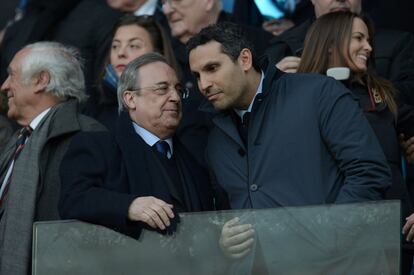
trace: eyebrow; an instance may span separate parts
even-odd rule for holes
[[[208,62],[208,63],[204,65],[202,69],[205,70],[209,67],[214,65],[218,65],[221,63],[218,61],[212,61]]]
[[[170,84],[166,81],[161,81],[154,84],[155,85],[168,85]]]
[[[135,40],[143,41],[144,40],[139,37],[135,37],[130,39],[129,38],[128,42],[131,42]],[[118,39],[114,39],[113,42],[120,42],[122,41]]]
[[[169,86],[170,84],[169,82],[165,81],[162,81],[158,82],[152,85],[157,85],[157,86],[161,85],[165,85]],[[171,85],[175,86],[180,85],[182,84],[178,81],[174,84],[175,83],[171,83]]]
[[[352,35],[356,34],[360,34],[361,36],[365,37],[369,40],[370,37],[369,34],[365,35],[365,34],[359,31],[355,31],[357,32],[352,32]]]
[[[354,31],[356,32],[352,32],[352,34],[359,34],[363,36],[365,36],[365,34],[359,31]]]

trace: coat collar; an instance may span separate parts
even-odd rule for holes
[[[60,103],[52,108],[48,115],[51,115],[54,110],[55,110],[51,123],[53,126],[49,135],[50,138],[56,137],[65,134],[78,131],[80,130],[80,124],[78,118],[78,102],[75,100],[70,100],[65,102]],[[58,123],[54,123],[57,118],[59,121]]]

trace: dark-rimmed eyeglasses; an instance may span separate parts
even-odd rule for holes
[[[158,95],[162,96],[174,91],[179,95],[181,99],[184,99],[188,98],[189,94],[189,90],[187,88],[183,88],[180,84],[173,86],[165,84],[157,84],[159,85],[148,86],[146,87],[142,87],[132,90],[134,92],[138,92],[142,90],[149,90]]]

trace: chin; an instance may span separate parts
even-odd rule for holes
[[[180,40],[180,41],[184,39],[184,40],[187,39],[187,41],[190,37],[187,32],[186,29],[179,27],[175,27],[177,28],[172,28],[171,32],[173,37],[174,37]]]
[[[215,101],[217,102],[212,103],[216,110],[223,111],[228,109],[231,108],[230,104],[229,104],[225,102],[221,102]]]
[[[171,118],[166,120],[165,123],[166,127],[170,129],[172,128],[176,128],[179,124],[181,119],[181,117],[176,117],[178,118]]]
[[[11,119],[15,119],[16,116],[15,115],[14,109],[9,107],[9,109],[7,113],[7,117]]]
[[[361,73],[365,73],[367,71],[367,67],[365,66],[357,66],[356,69],[357,72]]]

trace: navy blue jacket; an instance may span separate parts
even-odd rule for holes
[[[97,224],[103,225],[134,237],[139,237],[142,228],[151,229],[142,222],[134,222],[127,219],[129,207],[133,200],[140,196],[153,196],[173,205],[174,199],[180,199],[175,192],[172,181],[156,153],[134,130],[128,114],[122,113],[117,124],[117,131],[114,139],[109,132],[81,133],[74,138],[62,162],[60,172],[62,182],[61,197],[59,208],[62,219],[78,219]],[[181,202],[187,206],[188,211],[213,210],[213,197],[207,174],[178,141],[174,139],[174,156],[180,178],[190,196],[185,198],[188,202]],[[173,220],[174,225],[179,220]]]
[[[391,183],[390,170],[383,152],[373,131],[363,114],[356,100],[342,84],[333,79],[315,74],[284,74],[280,76],[274,66],[270,66],[264,78],[263,93],[257,95],[252,109],[248,131],[247,149],[243,143],[229,113],[218,113],[213,119],[215,127],[210,133],[207,150],[207,161],[215,177],[216,184],[226,192],[232,209],[249,208],[260,208],[353,202],[371,200],[380,200]]]

